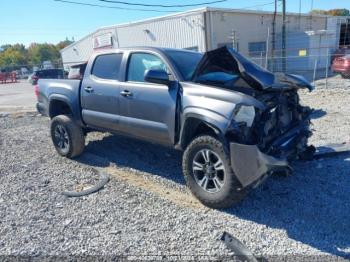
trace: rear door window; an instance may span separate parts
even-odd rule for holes
[[[91,74],[99,78],[103,79],[114,80],[118,80],[120,66],[121,64],[123,54],[121,53],[117,53],[119,54],[110,54],[100,55],[96,57],[94,63]]]

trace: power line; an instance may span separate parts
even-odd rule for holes
[[[228,0],[217,0],[208,2],[204,2],[191,4],[170,5],[154,4],[135,3],[122,1],[108,0],[100,0],[98,1],[112,3],[117,4],[130,5],[135,6],[154,7],[170,8],[177,7],[175,8],[186,7],[191,7],[200,6],[218,3],[226,2]]]
[[[124,7],[110,6],[95,4],[85,3],[73,1],[65,0],[55,0],[53,1],[71,4],[87,6],[103,8],[114,9],[124,10],[139,11],[162,12],[160,13],[175,12],[180,12],[180,10],[165,10],[145,9],[137,9]],[[231,10],[241,10],[248,9],[265,6],[273,4],[275,2],[269,2],[267,3],[239,8],[233,9]],[[209,2],[205,3],[201,3],[201,5],[205,4],[214,3],[224,2],[228,0],[219,0],[217,1]],[[198,4],[194,4],[190,5],[180,5],[183,6],[189,6],[200,5]],[[99,1],[107,2],[111,2],[113,1],[105,0],[100,0]]]
[[[268,3],[260,4],[252,6],[245,7],[237,9],[235,10],[249,9],[257,7],[260,7],[274,4],[276,2],[270,2]]]
[[[65,0],[55,0],[53,1],[59,2],[72,4],[79,5],[95,7],[112,9],[127,10],[138,11],[142,11],[159,12],[163,12],[161,13],[167,12],[165,13],[172,12],[180,12],[177,10],[164,10],[146,9],[138,9],[123,7],[109,6],[94,4],[78,2]]]

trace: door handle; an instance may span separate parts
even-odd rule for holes
[[[84,87],[84,90],[89,93],[93,92],[94,89],[92,87],[88,86],[89,87]]]
[[[129,97],[133,96],[133,93],[128,90],[124,90],[120,92],[121,95],[125,97]]]

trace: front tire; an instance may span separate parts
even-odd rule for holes
[[[85,146],[85,137],[82,128],[75,123],[69,116],[65,115],[58,115],[51,120],[51,129],[50,127],[51,138],[57,152],[62,156],[69,158],[73,158],[80,155],[83,151]]]
[[[242,188],[230,166],[229,155],[225,152],[223,144],[215,138],[207,135],[203,135],[194,139],[186,149],[183,156],[183,171],[187,184],[194,196],[200,200],[205,205],[212,208],[225,208],[230,207],[239,202],[245,197],[247,191]]]

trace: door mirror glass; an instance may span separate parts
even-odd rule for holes
[[[146,82],[168,85],[170,81],[169,78],[168,74],[166,71],[162,70],[154,70],[150,69],[145,72],[145,74],[144,78]]]

